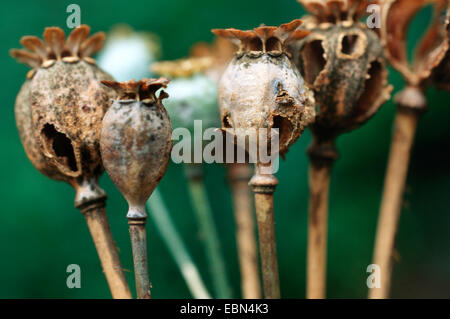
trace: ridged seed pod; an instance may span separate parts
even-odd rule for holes
[[[77,191],[75,205],[79,207],[96,198],[106,196],[96,183],[103,170],[99,147],[99,137],[101,121],[108,106],[112,91],[101,86],[100,80],[108,80],[112,78],[96,66],[94,60],[89,57],[101,48],[104,38],[104,33],[98,33],[88,39],[89,27],[84,25],[75,29],[66,40],[62,30],[55,27],[46,28],[44,32],[45,43],[35,36],[26,36],[21,39],[21,44],[29,50],[11,50],[11,55],[21,62],[33,67],[19,93],[16,103],[16,121],[24,148],[30,160],[39,171],[48,177],[70,183]]]
[[[106,216],[105,207],[106,194],[98,185],[98,179],[103,171],[99,145],[101,122],[109,103],[113,91],[101,85],[100,80],[111,80],[110,76],[97,67],[91,56],[101,48],[104,40],[104,33],[98,33],[89,38],[90,27],[83,25],[73,30],[66,40],[63,30],[56,27],[46,28],[43,35],[45,42],[34,36],[22,36],[21,43],[27,50],[11,50],[10,54],[19,61],[33,68],[27,75],[27,79],[16,98],[15,111],[16,121],[22,143],[28,157],[37,170],[52,179],[64,181],[72,185],[76,191],[75,206],[80,209],[85,217],[96,247],[113,297],[118,298],[130,298],[131,294],[124,276]]]
[[[172,124],[161,100],[169,96],[162,90],[157,98],[156,91],[163,87],[166,87],[169,81],[163,78],[159,79],[144,79],[137,82],[133,81],[124,82],[102,81],[103,84],[114,89],[118,95],[103,119],[101,134],[101,151],[104,165],[107,172],[118,188],[129,203],[129,211],[126,218],[146,218],[145,203],[165,173],[170,159]]]
[[[315,112],[313,98],[308,88],[304,86],[304,81],[297,69],[290,61],[286,46],[290,43],[306,36],[308,32],[296,29],[301,25],[300,19],[277,27],[264,26],[247,31],[243,31],[235,29],[224,29],[212,30],[216,35],[227,38],[239,47],[234,57],[223,74],[219,86],[219,103],[223,128],[232,134],[236,128],[248,129],[279,128],[279,138],[280,154],[287,153],[289,147],[299,138],[305,127],[314,120]]]
[[[293,55],[293,59],[307,83],[312,88],[319,111],[315,122],[311,127],[315,137],[323,141],[332,140],[340,134],[355,129],[370,119],[390,96],[391,89],[388,85],[388,75],[383,56],[383,49],[377,34],[358,20],[365,12],[367,1],[332,1],[325,0],[321,1],[299,0],[313,15],[305,25],[305,29],[311,32],[309,36],[297,42],[290,49]]]
[[[156,93],[161,87],[166,87],[169,81],[163,78],[159,79],[144,79],[137,82],[133,81],[124,82],[102,81],[105,85],[114,89],[119,94],[104,117],[101,133],[101,152],[106,171],[127,201],[129,206],[127,217],[129,221],[136,281],[137,297],[141,299],[150,298],[150,285],[148,275],[147,248],[145,227],[147,215],[145,208],[146,202],[166,171],[170,159],[172,124],[161,100],[169,96],[162,90],[157,98]]]

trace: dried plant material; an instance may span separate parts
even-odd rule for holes
[[[225,37],[235,43],[239,47],[237,52],[222,76],[219,86],[219,102],[222,120],[222,127],[234,135],[234,129],[265,128],[278,128],[280,136],[279,141],[281,155],[286,153],[288,149],[299,137],[308,124],[313,121],[315,114],[313,98],[311,93],[304,85],[303,79],[296,68],[291,62],[286,47],[288,43],[306,35],[306,31],[296,29],[301,25],[301,20],[296,20],[278,27],[260,27],[250,31],[243,31],[234,29],[212,30],[216,35]]]
[[[111,92],[100,85],[99,80],[109,80],[109,76],[101,70],[79,60],[66,63],[64,57],[78,57],[86,53],[83,49],[78,49],[86,40],[89,30],[88,26],[84,25],[75,29],[65,43],[64,32],[56,27],[46,28],[44,32],[45,43],[33,36],[24,36],[20,42],[31,52],[23,50],[12,50],[11,55],[23,63],[23,56],[33,55],[34,63],[26,62],[35,70],[20,91],[16,105],[16,120],[26,153],[37,169],[51,178],[68,182],[77,190],[76,206],[80,206],[96,197],[105,197],[104,192],[97,186],[97,180],[103,170],[99,147],[99,137],[101,121],[107,108]],[[100,48],[99,38],[103,33],[98,33],[90,43],[96,43],[96,49],[87,53],[93,53]]]
[[[335,139],[341,134],[357,128],[370,119],[390,96],[391,88],[388,84],[388,76],[383,55],[383,49],[377,34],[358,21],[365,13],[369,2],[364,0],[344,1],[329,0],[317,1],[300,1],[312,15],[308,18],[304,28],[310,31],[310,35],[294,44],[290,48],[295,63],[313,92],[319,111],[311,128],[313,135],[313,141],[308,151],[310,159],[309,182],[310,190],[308,231],[307,284],[307,298],[326,298],[326,262],[327,240],[328,199],[331,168],[338,155],[335,145]]]
[[[441,62],[444,58],[449,48],[448,34],[444,20],[440,18],[448,7],[448,0],[418,0],[414,1],[406,0],[383,0],[381,4],[382,19],[381,36],[384,45],[387,58],[393,67],[402,74],[406,82],[411,86],[422,86],[429,79],[431,74]],[[408,60],[407,44],[408,28],[410,23],[416,14],[426,5],[433,5],[434,13],[432,21],[434,21],[421,40],[417,48],[415,57],[412,65]]]
[[[275,128],[279,130],[279,150],[268,150],[272,140],[268,133],[266,140],[258,139],[258,154],[263,148],[272,156],[278,151],[283,155],[300,136],[307,125],[314,120],[315,112],[313,95],[304,84],[304,80],[290,60],[290,56],[286,49],[287,45],[306,36],[309,32],[298,29],[302,22],[298,19],[278,27],[263,26],[247,31],[232,29],[215,29],[212,33],[229,40],[239,48],[223,74],[219,84],[219,102],[223,129],[236,137],[246,138],[250,129],[254,132]],[[258,157],[255,167],[255,173],[249,183],[255,195],[255,202],[258,225],[261,265],[265,298],[280,298],[279,281],[274,226],[273,195],[277,182],[270,165],[264,165]]]
[[[42,66],[47,66],[55,60],[60,61],[65,57],[71,56],[80,58],[92,56],[101,49],[105,37],[103,32],[98,33],[89,38],[87,38],[90,31],[90,27],[86,25],[81,25],[72,31],[66,42],[64,31],[57,27],[50,27],[46,28],[43,35],[45,42],[34,36],[24,36],[21,40],[21,44],[30,51],[24,50],[12,49],[10,52],[11,56],[15,58],[20,62],[26,64],[32,68],[37,69]]]
[[[168,115],[162,104],[162,99],[168,96],[163,90],[156,97],[156,93],[160,88],[167,87],[168,79],[145,79],[135,82],[136,81],[121,82],[105,81],[101,82],[117,91],[117,97],[103,119],[100,144],[104,165],[109,175],[128,202],[130,207],[128,218],[143,218],[147,216],[145,210],[145,203],[165,173],[169,161],[171,148],[171,136],[172,126]]]
[[[95,48],[85,52],[81,47],[86,40],[89,30],[89,26],[80,26],[74,30],[67,41],[62,30],[55,27],[46,28],[44,32],[45,42],[33,36],[24,36],[21,41],[26,50],[11,50],[11,55],[19,61],[25,63],[34,69],[27,73],[27,78],[17,97],[15,107],[16,122],[24,149],[32,164],[43,174],[53,179],[64,181],[72,185],[76,191],[75,206],[81,210],[85,217],[99,255],[105,275],[114,298],[132,298],[126,282],[112,237],[105,213],[105,204],[106,194],[98,185],[98,179],[103,171],[99,145],[101,121],[108,106],[112,91],[101,86],[99,80],[110,80],[110,76],[98,68],[80,59],[84,55],[89,55],[100,49],[102,35],[94,36],[90,42]]]
[[[108,81],[101,81],[105,85],[114,89],[117,93],[117,97],[103,119],[100,143],[103,161],[108,174],[127,201],[129,206],[127,217],[129,221],[134,263],[137,294],[138,298],[143,299],[150,298],[150,286],[148,272],[146,235],[145,226],[147,215],[145,208],[146,202],[162,178],[166,170],[170,159],[172,126],[168,115],[161,101],[168,96],[163,90],[156,96],[158,90],[166,87],[169,81],[163,78],[159,79],[143,79],[139,81],[118,82]]]
[[[319,23],[323,23],[327,22],[332,23],[337,23],[343,21],[357,21],[366,14],[366,9],[368,5],[375,3],[375,1],[357,0],[296,0],[305,7],[305,9],[311,13]]]
[[[380,286],[369,289],[369,298],[387,298],[389,294],[394,258],[394,252],[395,238],[400,217],[403,197],[414,138],[420,116],[427,108],[425,90],[433,81],[437,84],[445,82],[445,78],[438,75],[441,70],[445,70],[445,58],[449,53],[448,20],[440,18],[448,8],[450,4],[448,0],[419,0],[415,1],[393,0],[383,0],[382,5],[382,22],[381,35],[384,43],[386,55],[393,67],[399,71],[405,79],[406,87],[398,93],[395,98],[397,109],[391,146],[379,216],[374,252],[374,259],[373,263],[379,265],[380,270],[383,274]],[[408,62],[407,42],[408,28],[415,15],[427,5],[433,5],[433,18],[431,26],[426,32],[416,49],[415,57],[412,63]]]
[[[349,26],[345,26],[341,23],[333,25],[327,29],[313,28],[310,35],[292,46],[294,60],[307,83],[314,92],[316,102],[320,109],[312,129],[319,140],[328,140],[336,138],[340,134],[352,130],[363,124],[372,117],[389,97],[392,89],[388,84],[388,75],[383,56],[383,51],[379,39],[375,33],[357,22]]]

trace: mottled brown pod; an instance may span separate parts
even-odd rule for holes
[[[295,43],[291,48],[293,59],[307,82],[314,92],[314,96],[319,109],[315,123],[310,127],[314,135],[319,141],[334,140],[339,134],[352,130],[363,124],[375,114],[381,106],[390,96],[391,89],[388,85],[388,75],[384,60],[382,47],[377,34],[358,21],[353,19],[360,16],[360,10],[365,10],[366,1],[342,1],[340,5],[334,8],[339,1],[298,1],[314,14],[305,25],[305,29],[311,32],[309,36]],[[352,3],[355,13],[351,14],[344,8]],[[336,16],[346,20],[337,20]]]
[[[159,79],[144,79],[137,82],[133,81],[124,82],[102,81],[103,84],[114,89],[117,93],[117,97],[103,119],[100,144],[103,161],[106,171],[127,201],[129,206],[127,217],[129,221],[135,268],[136,284],[138,298],[150,298],[150,286],[148,276],[145,225],[147,214],[145,208],[146,202],[166,171],[170,159],[172,124],[161,100],[169,96],[163,91],[156,97],[156,93],[159,89],[167,86],[169,80],[162,78]]]
[[[382,274],[380,287],[371,288],[369,292],[369,298],[388,298],[389,292],[394,258],[393,258],[396,233],[400,216],[411,151],[419,119],[428,107],[425,92],[428,87],[433,84],[442,89],[449,89],[448,65],[449,47],[449,18],[445,19],[444,15],[450,4],[448,0],[385,0],[381,2],[382,23],[380,31],[386,55],[391,65],[403,76],[406,86],[394,96],[397,108],[391,145],[380,210],[376,236],[373,263],[379,265]],[[408,40],[408,32],[410,23],[418,12],[427,5],[433,5],[432,23],[414,50],[415,54],[412,63],[409,61],[407,44]]]
[[[314,101],[311,93],[304,85],[303,79],[294,65],[290,61],[290,56],[285,47],[293,41],[298,40],[306,36],[309,32],[297,29],[302,23],[299,19],[277,27],[263,26],[247,31],[233,29],[213,30],[216,35],[226,38],[233,42],[238,48],[233,59],[224,72],[219,84],[219,101],[223,130],[239,138],[240,134],[249,135],[264,130],[279,129],[279,150],[273,150],[266,149],[266,152],[285,154],[293,143],[299,138],[306,126],[312,122],[315,114]],[[273,193],[278,182],[271,170],[272,163],[263,163],[257,155],[255,173],[250,182],[254,192],[258,225],[264,293],[265,298],[280,298],[280,294],[275,239],[273,209]],[[268,148],[271,144],[271,137],[268,132],[266,140],[258,139],[258,154],[261,148]],[[268,165],[270,170],[265,169]]]
[[[292,45],[290,49],[295,63],[313,92],[318,108],[316,119],[311,127],[313,142],[308,151],[311,164],[309,175],[310,193],[308,237],[307,278],[307,298],[325,298],[328,197],[331,167],[338,154],[335,147],[335,139],[341,134],[357,128],[371,118],[390,96],[391,88],[388,84],[388,76],[383,55],[383,50],[379,36],[358,20],[366,13],[366,8],[370,3],[364,0],[298,0],[312,15],[306,18],[305,29],[310,31],[310,35]]]
[[[17,97],[15,108],[16,122],[25,151],[30,160],[39,171],[50,178],[67,182],[76,189],[75,206],[81,210],[86,218],[100,257],[113,297],[124,298],[130,297],[128,286],[123,275],[104,210],[106,195],[98,185],[98,179],[103,171],[103,167],[100,154],[99,142],[101,121],[108,106],[111,90],[102,87],[100,81],[112,78],[97,67],[90,56],[101,49],[104,38],[104,33],[98,33],[88,38],[90,28],[84,25],[75,29],[66,40],[63,30],[56,27],[45,28],[44,35],[45,43],[35,36],[26,36],[21,39],[21,43],[27,50],[10,50],[11,56],[33,68],[27,75],[27,79]]]

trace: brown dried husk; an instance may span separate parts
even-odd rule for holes
[[[333,25],[329,24],[320,24],[311,29],[311,34],[291,47],[291,51],[295,62],[308,85],[314,92],[316,103],[320,110],[312,127],[313,132],[320,140],[331,140],[341,133],[355,129],[370,119],[390,96],[391,88],[388,84],[388,76],[383,55],[383,51],[378,37],[373,31],[368,29],[361,23],[344,22]]]
[[[213,30],[216,35],[224,37],[236,44],[238,51],[222,75],[219,86],[219,102],[223,128],[233,135],[249,133],[245,129],[267,129],[275,128],[279,129],[279,152],[283,155],[300,136],[304,130],[314,119],[315,113],[313,97],[309,89],[305,87],[303,79],[296,68],[291,62],[286,47],[291,42],[302,38],[307,35],[307,31],[298,29],[302,22],[298,19],[278,27],[271,27],[265,26],[246,31],[233,29]],[[271,143],[268,141],[259,141],[261,147],[262,143]],[[235,129],[243,129],[245,130],[240,132]]]
[[[54,27],[46,29],[44,33],[45,43],[35,37],[23,37],[21,43],[32,52],[24,50],[12,50],[10,55],[35,68],[27,74],[27,79],[18,95],[15,106],[16,122],[24,149],[33,165],[43,174],[53,179],[67,181],[78,191],[75,201],[77,207],[94,198],[105,197],[104,192],[97,186],[97,180],[103,171],[99,146],[101,121],[111,98],[112,90],[101,86],[100,80],[111,80],[110,76],[97,67],[94,60],[88,56],[99,50],[103,41],[104,35],[99,33],[88,39],[89,27],[81,26],[72,32],[66,41],[62,30]]]
[[[167,85],[168,79],[144,79],[137,82],[102,82],[118,91],[118,95],[103,119],[101,134],[101,152],[105,169],[117,187],[128,202],[129,206],[128,218],[146,218],[145,203],[162,178],[168,166],[172,144],[171,140],[172,128],[170,119],[162,103],[162,99],[168,96],[163,90],[156,98],[156,90]]]

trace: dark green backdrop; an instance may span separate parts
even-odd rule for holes
[[[73,206],[74,191],[68,185],[47,179],[35,170],[25,156],[16,130],[13,110],[15,97],[25,77],[27,67],[17,64],[8,54],[9,48],[20,47],[19,40],[22,35],[41,35],[45,26],[65,26],[67,5],[74,1],[3,1],[0,19],[1,48],[0,53],[1,86],[0,127],[1,214],[0,219],[0,298],[110,298],[109,291],[83,217]],[[431,90],[427,95],[431,107],[421,120],[414,149],[397,244],[399,261],[395,266],[392,297],[450,297],[450,125],[449,93]],[[369,124],[355,132],[341,137],[337,143],[342,156],[337,162],[332,176],[329,225],[328,296],[335,298],[366,298],[366,268],[371,262],[377,216],[390,139],[394,105],[389,101]],[[82,13],[82,22],[90,25],[94,31],[107,30],[114,24],[124,22],[139,30],[150,30],[161,35],[165,59],[184,57],[194,42],[212,39],[211,28],[222,27],[250,28],[261,24],[280,24],[301,16],[304,10],[293,0],[244,0],[84,1],[78,0]],[[305,295],[305,273],[307,206],[308,193],[306,148],[310,141],[310,135],[307,131],[291,150],[277,174],[280,182],[275,195],[276,225],[282,297],[302,299]],[[182,166],[171,164],[160,188],[185,241],[199,267],[208,287],[212,291],[199,234],[190,208]],[[229,192],[225,183],[225,171],[222,166],[208,165],[206,181],[227,262],[227,269],[232,282],[234,296],[240,296],[239,275],[234,234],[234,225]],[[189,291],[152,223],[148,225],[149,236],[150,272],[154,298],[190,298]],[[124,268],[133,269],[126,218],[126,202],[105,174],[100,181],[108,194],[108,214]],[[81,289],[67,289],[65,268],[72,263],[80,264],[82,273]],[[413,43],[424,29],[429,12],[425,11],[414,24],[410,37]],[[402,85],[402,79],[392,70],[391,81],[397,91]],[[134,275],[129,271],[127,277],[134,291]]]

